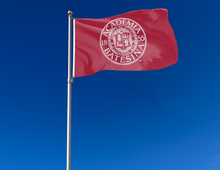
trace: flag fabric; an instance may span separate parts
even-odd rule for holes
[[[137,71],[144,70],[155,70],[167,67],[176,63],[178,58],[178,52],[177,45],[174,33],[168,19],[168,11],[165,9],[154,9],[150,10],[138,10],[106,18],[98,19],[74,19],[75,39],[74,47],[75,45],[75,73],[74,77],[78,77],[90,75],[103,70],[133,70]]]

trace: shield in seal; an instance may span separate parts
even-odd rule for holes
[[[140,59],[144,53],[147,45],[147,40],[146,35],[143,29],[136,21],[126,18],[119,18],[113,20],[106,24],[101,33],[100,38],[100,46],[105,57],[112,62],[119,65],[128,65],[133,63],[137,61],[141,61]]]

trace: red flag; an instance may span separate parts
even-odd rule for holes
[[[168,11],[165,9],[155,9],[151,10],[142,10],[134,11],[119,15],[101,19],[75,19],[75,77],[85,76],[90,75],[102,70],[154,70],[163,68],[171,65],[177,63],[178,52],[177,45],[174,33],[168,21]]]

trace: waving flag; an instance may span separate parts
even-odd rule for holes
[[[130,12],[123,14],[101,19],[74,19],[75,40],[74,38],[75,62],[75,73],[74,77],[87,76],[103,70],[154,70],[166,67],[176,63],[178,58],[178,51],[175,36],[168,20],[168,11],[165,9],[155,9],[151,10],[139,10]]]

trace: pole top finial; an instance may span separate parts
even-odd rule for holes
[[[72,14],[72,11],[68,11],[68,13],[71,17]]]

